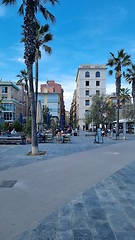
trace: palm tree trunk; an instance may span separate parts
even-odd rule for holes
[[[120,102],[120,96],[121,82],[121,67],[120,64],[117,70],[116,77],[116,90],[117,102],[116,117],[117,124],[116,129],[116,140],[119,139],[119,116]]]
[[[132,91],[133,103],[133,107],[134,121],[134,136],[135,134],[135,79],[133,79],[132,84]]]
[[[35,59],[35,103],[37,109],[37,104],[38,90],[38,56],[36,56]]]
[[[119,96],[117,96],[117,103],[116,116],[116,120],[117,124],[116,127],[116,139],[120,138],[119,137]]]
[[[34,94],[33,79],[33,64],[29,64],[28,67],[28,75],[29,81],[30,91],[30,95],[31,109],[32,125],[32,137],[31,135],[32,139],[32,155],[35,155],[39,153],[38,144],[37,134],[36,125],[36,116],[35,101]]]

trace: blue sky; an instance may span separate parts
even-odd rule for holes
[[[64,95],[66,110],[69,110],[74,90],[76,86],[75,80],[78,68],[80,64],[105,64],[110,57],[110,51],[114,53],[117,57],[117,51],[123,48],[131,57],[134,64],[135,62],[135,33],[134,29],[135,17],[135,1],[121,0],[102,0],[104,1],[97,0],[93,1],[87,0],[82,1],[68,0],[60,0],[60,4],[56,4],[54,8],[49,4],[47,4],[47,8],[56,18],[56,23],[47,22],[50,24],[50,31],[53,35],[53,41],[47,44],[52,47],[52,52],[51,56],[42,51],[42,58],[39,62],[39,83],[44,83],[48,80],[53,80],[56,82],[61,84],[64,90]],[[23,23],[23,18],[19,16],[17,12],[22,1],[19,0],[14,6],[6,7],[0,4],[0,30],[1,34],[0,43],[0,78],[4,81],[17,81],[16,75],[20,73],[20,70],[26,69],[23,59],[24,45],[20,42],[22,29],[21,26]],[[114,77],[108,77],[108,71],[106,75],[107,93],[115,92],[115,82]],[[42,25],[46,23],[40,14],[38,17]],[[122,81],[122,86],[130,88],[130,85],[125,84],[125,81]]]

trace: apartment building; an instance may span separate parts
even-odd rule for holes
[[[76,90],[74,90],[73,97],[71,104],[70,113],[70,124],[74,127],[75,127],[77,123],[76,116]]]
[[[90,107],[92,103],[92,97],[95,95],[105,95],[106,93],[106,66],[102,64],[84,64],[79,66],[76,77],[76,117],[78,125],[80,125],[80,129],[83,129],[83,125],[85,125],[85,117],[88,112]]]
[[[60,122],[63,115],[65,116],[65,108],[64,103],[63,92],[64,92],[61,85],[57,83],[53,80],[48,80],[45,84],[41,84],[40,87],[40,92],[38,94],[38,100],[42,101],[41,102],[42,106],[45,105],[49,108],[49,112],[51,116],[59,122]]]
[[[18,119],[19,122],[20,112],[23,116],[24,106],[24,94],[23,89],[19,88],[15,83],[6,81],[1,81],[0,84],[0,99],[2,99],[2,103],[4,108],[4,110],[2,110],[1,118],[2,118],[7,122],[11,123]]]

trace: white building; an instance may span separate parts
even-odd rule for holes
[[[79,124],[81,130],[85,124],[84,120],[87,113],[91,105],[92,101],[92,97],[97,94],[98,95],[105,95],[106,93],[106,66],[101,64],[83,64],[85,65],[80,65],[77,72],[76,81],[76,110],[78,126]]]

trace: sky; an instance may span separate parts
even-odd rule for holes
[[[47,80],[53,80],[57,83],[61,84],[64,91],[65,110],[70,110],[70,106],[76,86],[76,76],[79,65],[84,64],[106,64],[109,58],[111,57],[110,52],[112,52],[116,57],[118,52],[122,48],[127,53],[131,55],[132,62],[135,64],[135,33],[134,29],[135,17],[135,1],[131,0],[112,0],[114,1],[106,0],[83,0],[59,0],[59,5],[57,2],[53,8],[48,2],[45,6],[55,17],[57,21],[53,25],[49,20],[46,22],[41,14],[36,15],[42,25],[48,23],[50,26],[50,33],[53,34],[53,40],[47,43],[52,49],[52,54],[48,55],[41,47],[42,57],[39,61],[39,84],[46,83]],[[3,81],[11,81],[15,82],[19,79],[15,76],[21,73],[19,72],[26,68],[23,57],[24,53],[24,44],[20,43],[23,23],[23,17],[17,13],[22,1],[18,0],[16,4],[9,6],[0,5],[0,30],[1,34],[0,41],[0,78]],[[114,76],[109,77],[108,73],[109,69],[106,70],[106,90],[107,94],[115,91],[115,80]],[[122,87],[127,87],[130,89],[132,87],[123,80],[122,81]]]

